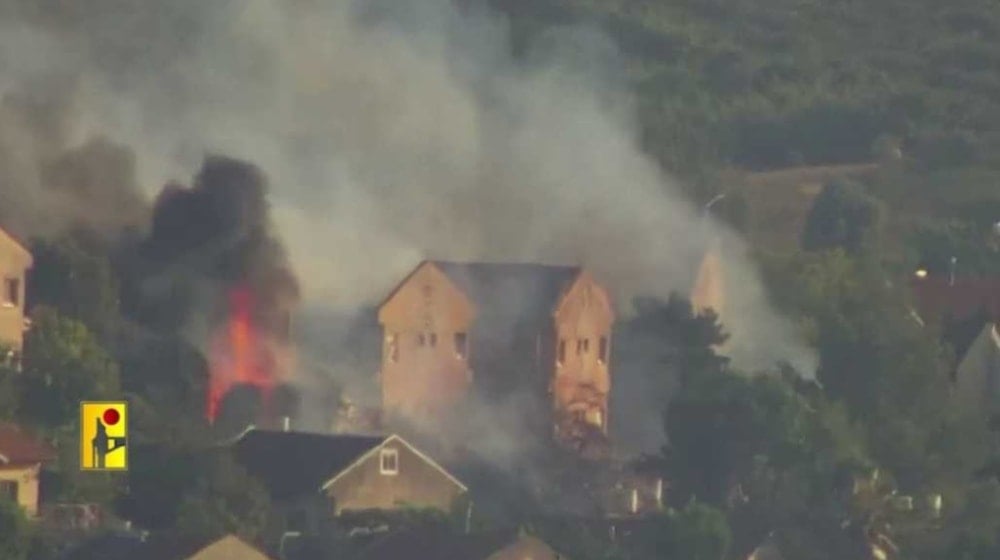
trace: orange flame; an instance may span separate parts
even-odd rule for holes
[[[253,311],[255,303],[254,293],[247,287],[238,287],[230,292],[229,297],[230,314],[226,324],[217,335],[213,345],[211,354],[210,375],[206,415],[209,421],[214,421],[219,411],[220,402],[227,392],[238,384],[247,384],[258,387],[266,404],[276,381],[265,351],[253,322]]]

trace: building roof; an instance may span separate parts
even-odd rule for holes
[[[505,313],[535,310],[549,314],[553,313],[565,292],[582,271],[582,267],[521,263],[496,263],[474,262],[432,261],[472,302],[481,314]],[[524,302],[521,306],[511,304],[513,302]]]
[[[234,444],[236,458],[250,474],[260,479],[274,499],[286,499],[317,492],[329,479],[352,465],[361,457],[387,440],[387,436],[331,435],[251,429],[245,432]]]
[[[45,442],[29,433],[22,428],[12,423],[0,423],[0,466],[10,464],[32,464],[50,461],[55,459],[55,450]]]
[[[33,258],[25,243],[1,227],[0,228],[0,241],[6,240],[22,252],[22,253],[27,259],[30,267]]]
[[[252,545],[233,535],[227,535],[216,539],[159,539],[150,541],[140,550],[140,554],[133,557],[145,560],[228,560],[232,559],[247,560],[271,560],[268,556]]]
[[[391,533],[379,539],[361,551],[356,560],[486,560],[494,554],[519,540],[517,531],[509,530],[467,534],[456,533],[443,528],[424,528],[407,529]]]
[[[965,319],[985,310],[992,319],[1000,319],[1000,277],[970,277],[958,278],[952,283],[949,278],[939,277],[916,278],[912,284],[913,293],[918,312],[924,320],[938,321],[948,317],[954,320]]]

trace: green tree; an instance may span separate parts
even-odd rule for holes
[[[63,316],[51,308],[37,307],[32,314],[32,326],[24,343],[24,370],[20,380],[21,386],[19,408],[19,415],[37,425],[52,429],[78,423],[80,401],[119,398],[119,373],[117,364],[101,347],[84,324]]]
[[[32,244],[34,264],[29,274],[29,308],[39,305],[45,305],[56,309],[61,315],[80,321],[103,340],[107,340],[119,321],[119,309],[118,282],[106,248],[88,240],[83,234],[78,233],[51,240],[41,240]]]
[[[228,453],[213,453],[207,457],[193,486],[185,494],[178,508],[175,531],[184,536],[213,538],[230,532],[250,540],[254,540],[263,529],[268,519],[269,499],[265,490],[259,482],[248,474]]]
[[[23,510],[18,504],[5,497],[0,497],[0,559],[7,560],[25,560],[30,550],[31,528]]]
[[[643,525],[637,530],[638,534],[630,540],[630,558],[681,558],[693,560],[722,560],[727,557],[732,543],[732,534],[725,515],[722,511],[708,505],[696,502],[691,502],[681,510],[668,512]]]
[[[802,239],[802,248],[808,251],[826,250],[840,247],[851,254],[861,254],[877,248],[881,231],[883,216],[881,205],[877,200],[863,192],[859,184],[843,181],[836,181],[825,186],[815,200],[807,217]]]

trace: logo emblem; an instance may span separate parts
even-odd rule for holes
[[[81,471],[123,471],[128,469],[127,430],[127,403],[119,400],[109,402],[82,402],[80,431]]]

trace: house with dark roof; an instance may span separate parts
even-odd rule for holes
[[[0,423],[0,495],[12,500],[22,506],[29,516],[34,517],[39,514],[39,481],[42,467],[56,458],[55,450],[44,441],[17,425],[10,423]]]
[[[394,532],[376,540],[357,555],[355,560],[569,560],[539,538],[520,531],[500,531],[466,534],[455,533],[444,529],[430,529],[425,528]]]
[[[396,417],[432,427],[463,421],[454,412],[474,394],[488,402],[521,393],[535,399],[541,412],[538,427],[560,442],[582,451],[605,451],[608,428],[608,398],[610,390],[610,345],[614,311],[609,292],[581,267],[528,264],[469,263],[424,260],[388,296],[379,307],[378,318],[383,334],[382,357],[379,375],[383,410],[387,418]]]
[[[317,532],[324,522],[346,513],[376,510],[395,510],[405,508],[431,508],[448,512],[458,505],[467,492],[466,486],[431,458],[398,435],[377,436],[329,435],[297,432],[261,430],[250,428],[232,443],[233,456],[250,474],[262,482],[284,521],[281,531]]]
[[[33,265],[33,257],[26,247],[0,227],[0,351],[19,353],[22,347],[24,333],[26,329],[25,314],[25,287],[27,274]],[[0,355],[1,360],[9,357]]]

